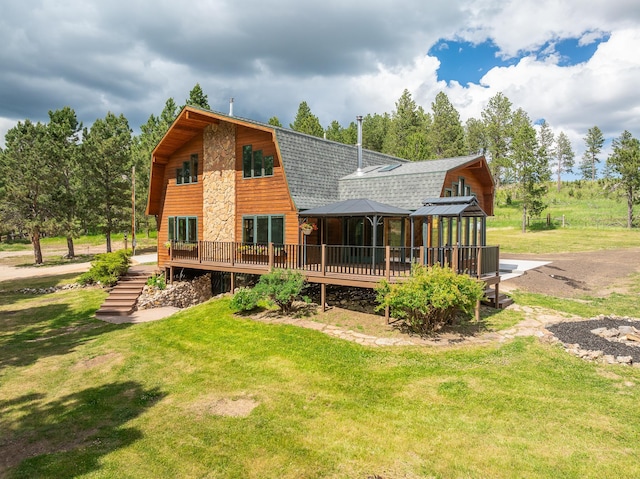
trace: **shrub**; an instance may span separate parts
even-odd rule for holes
[[[159,273],[161,274],[154,274],[147,280],[146,284],[149,286],[162,290],[166,289],[166,282],[165,277],[163,273]]]
[[[377,288],[377,294],[378,310],[389,306],[392,310],[395,317],[404,320],[410,330],[420,334],[425,334],[437,330],[446,324],[450,324],[457,314],[461,312],[471,316],[477,303],[484,295],[484,286],[482,282],[463,274],[457,274],[450,268],[437,265],[426,267],[419,265],[414,265],[409,279],[401,283],[391,284],[383,280]]]
[[[127,272],[130,264],[129,259],[132,253],[127,250],[118,250],[120,251],[109,253],[97,254],[94,260],[91,264],[90,270],[80,276],[79,281],[82,284],[99,284],[109,286],[113,286],[118,280],[122,276]]]
[[[232,299],[230,303],[231,308],[236,311],[250,311],[256,308],[257,304],[260,299],[258,292],[254,289],[245,287],[242,287],[237,290]]]
[[[293,303],[300,295],[305,283],[305,278],[301,272],[288,269],[279,269],[275,268],[261,277],[255,289],[256,289],[261,298],[265,298],[278,306],[283,313],[290,313]]]

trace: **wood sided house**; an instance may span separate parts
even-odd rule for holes
[[[442,263],[482,279],[497,290],[499,282],[499,248],[486,245],[486,216],[493,214],[494,185],[485,158],[477,155],[418,162],[409,161],[250,120],[186,106],[153,152],[147,214],[156,216],[158,221],[158,264],[172,279],[176,272],[184,270],[209,271],[228,276],[233,289],[236,274],[263,274],[273,266],[297,269],[303,272],[309,281],[320,284],[324,302],[325,285],[330,284],[372,288],[382,278],[398,282],[407,276],[412,262],[427,264]],[[362,144],[360,127],[358,143]]]

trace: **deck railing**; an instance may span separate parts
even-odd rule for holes
[[[383,246],[379,247],[335,245],[264,244],[200,241],[196,243],[172,242],[170,257],[172,261],[213,265],[261,268],[267,270],[273,267],[295,269],[323,275],[330,274],[382,277],[392,278],[406,276],[410,273],[412,264],[417,263],[429,266],[436,264],[451,267],[459,273],[464,273],[476,277],[482,277],[499,274],[499,246],[450,246],[430,248],[420,247],[397,247]]]

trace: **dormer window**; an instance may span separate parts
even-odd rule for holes
[[[243,178],[251,178],[273,176],[274,160],[274,155],[264,156],[262,150],[253,150],[251,145],[244,145],[242,153],[242,158]]]

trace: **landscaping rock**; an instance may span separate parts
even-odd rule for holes
[[[180,308],[184,308],[202,303],[208,300],[212,297],[211,288],[211,275],[207,274],[190,281],[175,282],[169,285],[163,290],[150,286],[145,286],[142,295],[138,298],[137,309],[140,310],[171,306]]]

